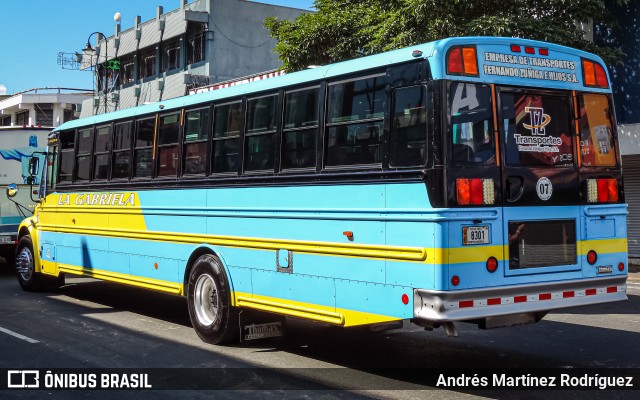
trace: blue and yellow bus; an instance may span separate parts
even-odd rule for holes
[[[34,216],[20,225],[17,258],[18,281],[26,291],[48,284],[61,285],[64,275],[86,276],[186,296],[193,326],[203,340],[217,344],[237,338],[241,309],[306,319],[346,327],[369,325],[375,328],[408,320],[427,329],[442,326],[452,335],[457,321],[471,322],[487,328],[538,322],[550,310],[626,299],[627,256],[626,209],[610,84],[603,60],[592,54],[553,44],[514,38],[463,37],[448,39],[65,123],[51,133],[43,197]]]

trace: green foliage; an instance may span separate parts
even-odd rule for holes
[[[515,37],[547,41],[581,49],[598,54],[609,64],[619,64],[624,56],[618,47],[598,46],[585,38],[579,24],[588,24],[595,20],[612,24],[604,3],[624,4],[629,0],[470,0],[315,0],[316,12],[302,15],[292,21],[270,17],[264,24],[278,42],[275,49],[286,71],[302,70],[308,66],[325,64],[454,36],[492,36]]]

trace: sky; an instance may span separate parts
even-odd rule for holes
[[[113,35],[115,24],[112,16],[118,11],[122,14],[121,30],[133,27],[135,15],[140,15],[143,22],[155,18],[157,6],[163,6],[165,13],[180,7],[180,0],[13,0],[2,3],[2,22],[0,26],[3,53],[0,65],[0,94],[12,94],[34,88],[57,87],[85,89],[92,90],[92,75],[89,71],[67,70],[57,64],[58,52],[72,53],[79,52],[85,47],[89,35],[94,31],[102,32],[108,36]],[[310,10],[314,0],[260,0],[260,2]],[[97,35],[93,35],[91,42],[94,46]]]

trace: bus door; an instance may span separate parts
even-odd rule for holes
[[[503,227],[505,259],[505,275],[509,276],[572,271],[580,269],[577,252],[580,219],[579,214],[580,195],[578,170],[576,166],[574,121],[572,117],[572,98],[570,93],[557,91],[538,91],[529,89],[497,88],[498,106],[498,119],[502,160],[501,167],[502,173]]]

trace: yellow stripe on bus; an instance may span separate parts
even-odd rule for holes
[[[168,293],[177,294],[184,294],[184,288],[182,284],[149,278],[114,272],[96,269],[83,268],[83,267],[58,263],[58,272],[89,277],[114,282],[127,284],[143,288],[156,290]]]
[[[428,249],[416,247],[403,247],[399,246],[346,244],[331,242],[321,242],[275,239],[195,234],[168,232],[153,232],[130,229],[95,228],[77,228],[66,226],[65,227],[41,224],[39,227],[42,231],[129,239],[148,240],[164,242],[195,244],[206,243],[212,245],[229,247],[246,248],[265,250],[279,250],[284,249],[302,253],[383,259],[409,261],[427,261]]]
[[[347,327],[352,326],[390,322],[402,320],[400,318],[326,306],[258,295],[253,295],[249,293],[236,292],[233,296],[233,302],[235,306],[255,309],[261,311],[270,312],[317,321]]]

